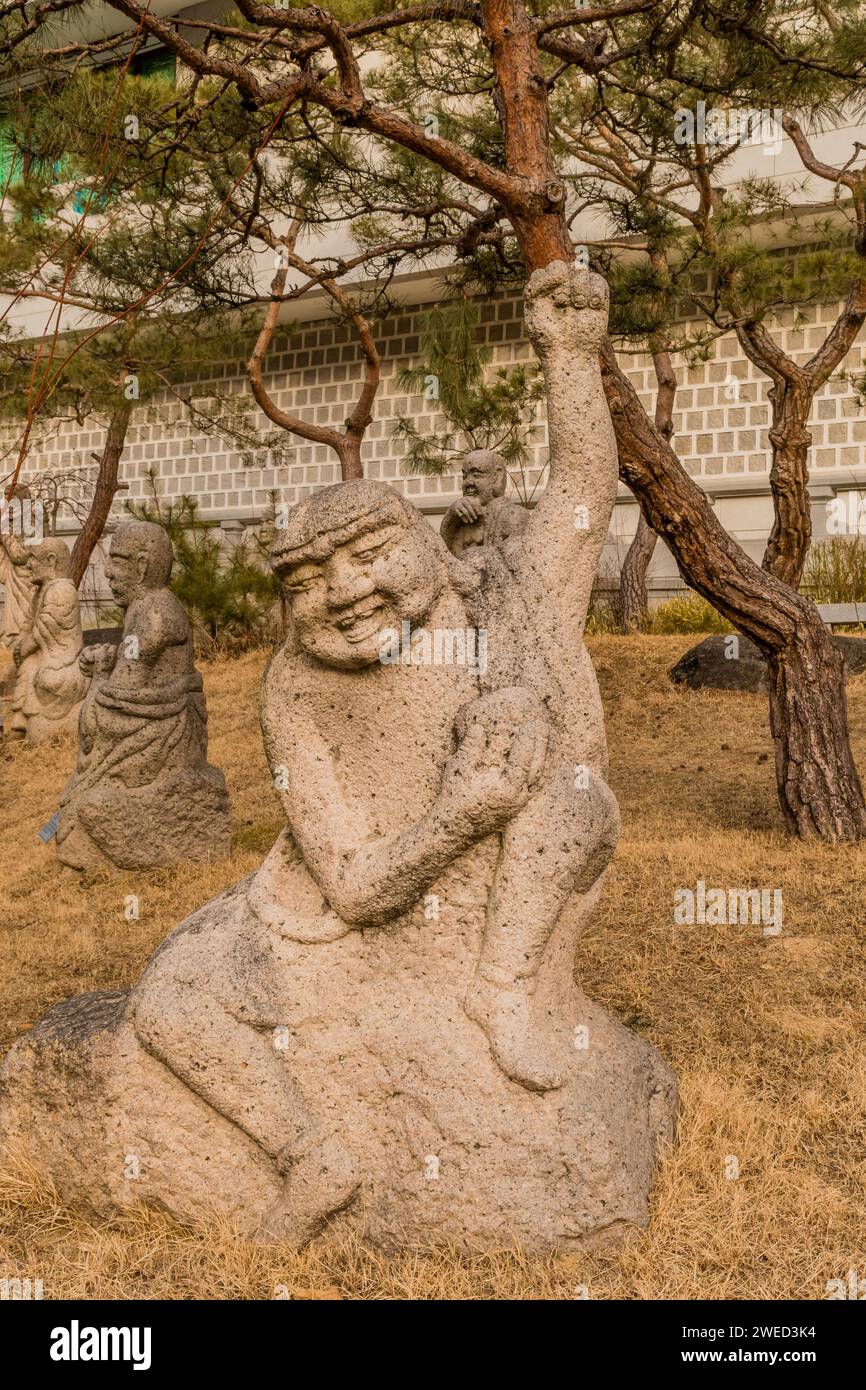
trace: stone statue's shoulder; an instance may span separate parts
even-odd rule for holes
[[[262,685],[262,699],[264,712],[271,706],[284,710],[288,700],[298,707],[298,714],[307,704],[310,697],[319,686],[322,678],[321,668],[311,662],[305,654],[293,651],[285,644],[273,654],[265,669]]]
[[[160,637],[167,642],[183,642],[190,634],[190,622],[186,609],[174,593],[166,587],[147,591],[145,595],[135,601],[127,616],[127,626],[138,632]]]
[[[153,590],[154,608],[158,608],[162,611],[185,624],[189,625],[189,618],[186,609],[180,600],[170,588],[165,587]]]
[[[531,516],[531,509],[517,499],[505,499],[505,514],[507,515],[509,525],[512,529],[516,527],[523,529]]]
[[[46,584],[44,593],[43,604],[48,604],[54,611],[73,612],[78,606],[78,589],[71,579],[64,577],[58,577]]]

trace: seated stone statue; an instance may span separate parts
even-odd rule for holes
[[[507,471],[505,461],[494,451],[477,450],[465,454],[462,467],[462,498],[451,506],[443,519],[440,533],[451,553],[458,556],[468,549],[499,544],[523,533],[530,517],[529,509],[517,502],[505,498]]]
[[[29,548],[26,564],[33,587],[30,612],[22,617],[20,632],[11,649],[16,672],[11,711],[4,729],[8,734],[37,742],[74,728],[81,702],[87,687],[87,678],[78,667],[83,641],[77,591],[69,576],[71,557],[66,543],[53,537]]]
[[[90,692],[81,710],[78,727],[78,761],[74,775],[61,797],[57,847],[59,861],[78,870],[108,865],[123,868],[143,868],[226,855],[230,847],[230,808],[224,776],[207,763],[207,716],[201,676],[195,669],[190,623],[184,608],[168,587],[173,558],[170,540],[162,527],[138,520],[117,526],[105,571],[113,596],[126,615],[119,646],[89,646],[81,655],[81,669],[93,678]]]
[[[572,974],[576,938],[591,914],[618,832],[617,806],[605,782],[606,754],[600,698],[581,632],[617,485],[616,450],[599,374],[598,349],[606,324],[606,287],[598,276],[558,263],[529,280],[525,316],[547,380],[552,447],[550,485],[521,536],[456,561],[414,508],[390,487],[367,481],[342,483],[300,503],[277,538],[272,559],[286,586],[291,631],[263,678],[261,715],[266,750],[288,823],[260,870],[193,914],[163,943],[130,994],[88,994],[59,1005],[11,1050],[3,1071],[0,1134],[28,1152],[60,1189],[104,1211],[145,1200],[186,1218],[215,1208],[251,1235],[306,1241],[327,1221],[342,1223],[382,1246],[442,1242],[547,1252],[620,1237],[630,1224],[645,1222],[658,1141],[672,1132],[674,1079],[654,1049],[583,996]],[[485,624],[488,658],[483,671],[458,662],[384,660],[389,630],[456,631]],[[587,508],[589,528],[574,527],[576,506]]]

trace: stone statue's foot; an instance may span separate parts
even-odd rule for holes
[[[534,1017],[532,988],[528,981],[511,980],[505,984],[478,974],[472,984],[464,1004],[466,1014],[484,1030],[496,1062],[508,1077],[531,1091],[557,1090],[565,1083],[565,1068],[557,1058],[554,1039],[538,1026]]]
[[[327,1218],[345,1208],[355,1195],[361,1180],[359,1167],[354,1155],[332,1134],[316,1142],[299,1156],[288,1148],[277,1157],[277,1166],[285,1178],[285,1198],[273,1207],[264,1219],[263,1226],[267,1233],[300,1246],[313,1238]]]

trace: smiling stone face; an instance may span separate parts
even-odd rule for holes
[[[468,453],[463,460],[462,473],[462,492],[464,496],[477,498],[480,504],[485,507],[496,497],[504,495],[507,482],[507,474],[504,460],[492,451],[479,450]]]
[[[446,572],[440,543],[421,517],[387,486],[366,481],[340,484],[301,504],[290,516],[287,528],[280,534],[272,552],[273,565],[283,579],[288,596],[296,638],[302,650],[327,665],[344,669],[357,669],[378,662],[385,629],[399,628],[402,622],[421,623],[444,586]]]

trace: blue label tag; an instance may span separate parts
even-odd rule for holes
[[[59,824],[60,814],[59,809],[44,826],[37,832],[38,838],[47,844],[56,834]]]

